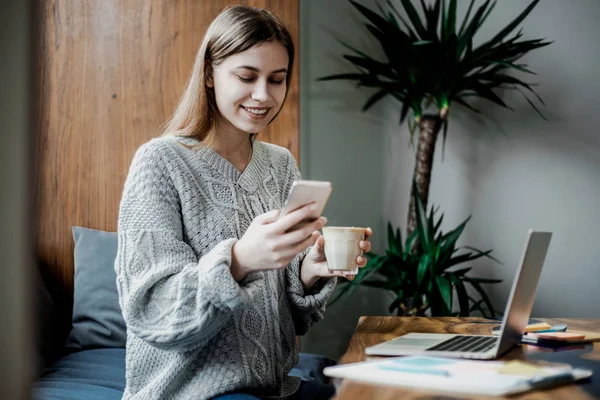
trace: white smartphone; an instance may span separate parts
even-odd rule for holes
[[[296,180],[292,185],[286,201],[279,215],[280,218],[287,214],[312,202],[317,203],[317,209],[310,215],[309,219],[314,220],[320,217],[323,210],[331,193],[332,189],[331,183],[327,181]]]

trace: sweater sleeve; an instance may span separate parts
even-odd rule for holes
[[[309,248],[298,254],[286,268],[287,294],[291,307],[294,324],[297,336],[306,334],[312,325],[323,319],[327,301],[332,293],[336,285],[337,278],[321,278],[307,293],[304,289],[303,283],[300,278],[300,271],[303,260],[311,249]],[[290,152],[288,159],[286,178],[283,183],[283,193],[286,197],[294,180],[302,179],[294,159]]]
[[[205,345],[227,322],[233,312],[250,302],[257,288],[257,281],[242,287],[233,278],[230,271],[232,246],[238,240],[233,238],[222,241],[199,259],[183,238],[183,227],[178,193],[170,177],[167,164],[158,150],[145,145],[136,153],[129,172],[120,206],[118,229],[118,250],[115,266],[120,303],[128,331],[152,345],[165,350],[187,351]]]

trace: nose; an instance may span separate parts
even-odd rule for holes
[[[266,102],[269,98],[267,82],[266,82],[262,80],[258,80],[254,86],[253,89],[251,96],[252,99],[258,102]]]

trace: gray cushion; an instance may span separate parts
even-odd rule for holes
[[[97,348],[112,348],[125,347],[126,339],[126,327],[119,304],[114,265],[117,252],[117,234],[113,232],[107,232],[80,227],[73,227],[72,230],[75,244],[74,255],[75,270],[74,283],[74,299],[72,328],[65,347],[74,350],[79,350]]]

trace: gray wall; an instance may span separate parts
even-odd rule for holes
[[[488,290],[497,309],[504,307],[528,229],[552,230],[554,234],[538,290],[532,316],[542,317],[600,317],[600,293],[596,288],[600,280],[599,208],[600,194],[600,84],[597,76],[600,69],[600,27],[594,18],[600,14],[600,2],[593,0],[566,1],[546,0],[539,4],[523,25],[526,38],[546,38],[555,42],[523,59],[538,75],[524,77],[530,82],[539,82],[538,92],[546,102],[545,113],[549,121],[542,120],[518,94],[502,93],[503,98],[517,111],[502,110],[483,101],[477,104],[489,118],[477,117],[455,106],[451,111],[451,120],[445,158],[441,159],[441,140],[437,147],[430,198],[445,214],[445,229],[452,228],[469,215],[473,217],[462,238],[462,243],[484,249],[491,248],[504,265],[485,262],[477,263],[475,275],[505,279],[501,285],[490,286]],[[320,83],[315,81],[318,76],[352,70],[339,59],[343,49],[330,37],[329,30],[374,55],[381,53],[359,24],[360,19],[346,0],[301,0],[301,92],[302,172],[306,178],[332,180],[334,191],[325,212],[331,224],[363,224],[373,227],[375,250],[383,250],[386,220],[404,228],[414,156],[408,144],[408,128],[398,125],[399,105],[389,98],[366,114],[359,111],[370,93],[343,82]],[[303,342],[304,349],[336,357],[343,353],[359,315],[384,314],[390,300],[377,291],[362,290],[347,303],[330,306],[324,321],[313,329]],[[479,40],[485,40],[511,21],[527,3],[502,0],[496,7],[480,33]],[[459,2],[465,9],[468,2]]]
[[[30,144],[29,115],[30,87],[29,70],[31,55],[29,44],[30,12],[29,1],[0,2],[0,261],[0,363],[0,398],[9,400],[27,398],[29,380],[32,375],[34,350],[32,345],[29,295],[27,289],[28,268],[31,264],[29,243],[32,243],[31,231],[27,225],[30,200],[29,186]]]

